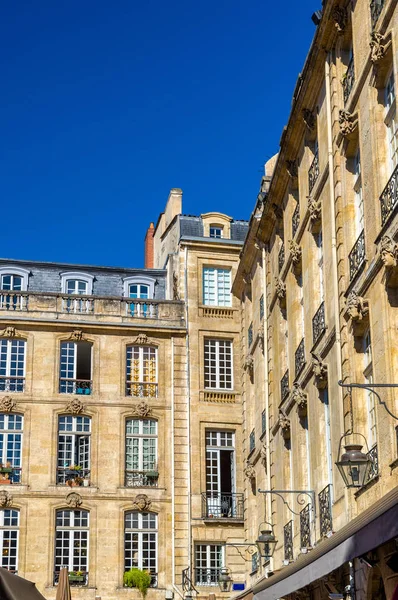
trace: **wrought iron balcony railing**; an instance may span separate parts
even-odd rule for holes
[[[355,82],[354,60],[353,56],[350,61],[345,74],[342,82],[343,90],[344,103],[346,103],[349,97]]]
[[[321,537],[325,537],[329,533],[333,531],[332,514],[331,491],[331,486],[329,483],[318,495],[319,506],[320,516],[320,531]]]
[[[144,397],[148,397],[155,398],[158,396],[158,383],[138,382],[126,382],[126,396],[140,397],[140,398]]]
[[[202,586],[217,586],[219,578],[221,572],[221,568],[195,568],[195,585]]]
[[[396,208],[398,204],[398,164],[394,170],[391,176],[380,197],[381,213],[382,225],[384,225],[390,216]]]
[[[281,380],[281,401],[283,401],[286,399],[290,392],[289,387],[289,370],[287,370],[283,376]]]
[[[294,557],[293,552],[293,522],[291,519],[284,527],[284,557],[286,561],[293,561]]]
[[[301,372],[304,367],[306,362],[305,359],[305,344],[304,337],[300,342],[296,350],[295,355],[295,378],[297,378]]]
[[[0,293],[0,310],[19,311],[24,311],[28,310],[28,294],[20,292],[12,291],[6,291],[2,290]]]
[[[154,469],[155,470],[147,470],[143,471],[133,470],[125,470],[125,487],[158,487],[158,481],[159,475],[158,471]]]
[[[68,576],[69,578],[69,584],[72,586],[88,586],[88,579],[89,573],[81,571],[75,570],[77,571],[71,571]],[[54,585],[58,585],[59,579],[60,571],[54,571]]]
[[[318,152],[316,152],[308,172],[308,180],[309,194],[312,191],[319,176],[319,159]]]
[[[92,380],[84,380],[65,378],[60,378],[59,383],[59,393],[71,394],[84,395],[90,395],[92,392]]]
[[[311,515],[310,504],[307,504],[300,512],[300,548],[311,548]]]
[[[56,476],[57,480],[57,485],[63,485],[84,486],[84,480],[88,480],[90,473],[90,469],[74,469],[70,467],[58,467]]]
[[[77,314],[78,313],[86,314],[90,314],[94,313],[94,298],[87,298],[87,296],[72,296],[62,296],[62,312]]]
[[[255,448],[256,443],[255,442],[255,429],[253,429],[250,434],[249,439],[249,452],[251,453]]]
[[[359,271],[364,262],[366,257],[365,252],[365,240],[364,231],[362,231],[349,254],[349,261],[350,281],[352,281]]]
[[[300,223],[300,206],[298,202],[292,216],[292,237],[294,238],[295,235],[299,227]]]
[[[206,492],[201,493],[202,501],[202,519],[215,518],[219,519],[224,518],[230,518],[243,520],[244,516],[244,494],[240,493],[228,493]]]
[[[265,408],[262,412],[261,416],[262,434],[263,435],[266,431],[266,413]]]
[[[126,302],[126,315],[134,318],[157,319],[158,317],[158,304],[147,300],[127,299]]]
[[[285,250],[284,243],[282,243],[279,253],[278,258],[278,264],[279,272],[280,272],[284,264],[285,260]]]
[[[378,451],[377,444],[370,449],[370,450],[367,455],[370,458],[372,462],[371,467],[368,474],[368,478],[366,483],[378,476],[379,472],[378,455]]]
[[[325,322],[325,309],[324,302],[322,302],[315,314],[312,320],[313,340],[313,344],[314,346],[324,333],[326,325]]]
[[[381,13],[384,5],[384,0],[371,0],[370,5],[371,18],[372,30],[375,29],[376,24]]]
[[[16,377],[4,376],[0,375],[0,392],[24,392],[25,384],[25,377]]]

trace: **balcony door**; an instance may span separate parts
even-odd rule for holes
[[[206,431],[206,486],[207,516],[216,518],[227,517],[234,517],[236,512],[234,492],[235,492],[235,462],[234,433],[222,431]]]

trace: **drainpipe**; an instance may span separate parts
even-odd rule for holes
[[[192,502],[191,495],[191,426],[190,420],[191,410],[190,412],[191,396],[190,369],[190,354],[189,331],[188,291],[188,249],[185,245],[184,254],[185,265],[184,282],[184,288],[186,320],[186,345],[187,365],[186,369],[187,389],[187,443],[188,465],[188,488],[187,492],[188,498],[188,564],[190,568],[191,577],[193,576],[192,561],[192,540],[191,517],[192,513],[191,502]]]

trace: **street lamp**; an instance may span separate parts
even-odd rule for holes
[[[335,463],[338,468],[341,475],[347,488],[361,488],[366,484],[370,470],[372,465],[372,461],[368,454],[362,453],[362,445],[360,444],[351,443],[344,446],[345,452],[341,454],[340,460]],[[352,433],[341,436],[339,448],[339,457],[340,455],[342,440],[349,435],[354,435]],[[355,434],[363,436],[362,434]]]
[[[277,541],[273,532],[273,526],[266,522],[259,525],[260,534],[256,542],[260,556],[266,560],[270,559],[273,555],[277,542]]]
[[[232,578],[229,573],[230,573],[229,569],[225,567],[224,566],[221,570],[219,577],[218,582],[221,592],[228,592],[231,590],[232,582]]]

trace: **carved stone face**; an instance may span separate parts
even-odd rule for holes
[[[390,268],[396,267],[397,265],[397,261],[392,252],[384,248],[381,252],[381,258],[383,263],[385,267]]]

